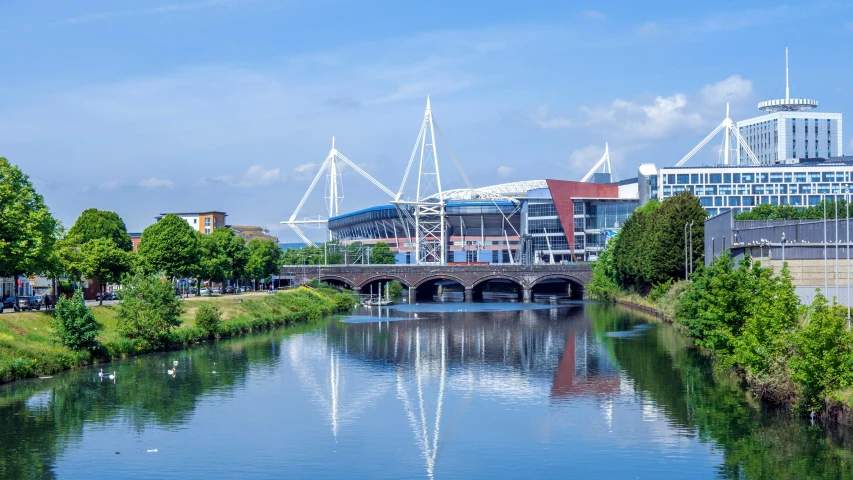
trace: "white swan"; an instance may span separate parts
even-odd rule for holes
[[[114,371],[113,373],[108,375],[108,378],[111,379],[115,379],[116,377],[116,372]]]
[[[99,377],[103,377],[104,376],[103,369],[100,369],[100,371],[98,375]]]
[[[179,362],[176,360],[173,361],[173,366],[175,366],[175,367],[179,365]]]
[[[176,369],[171,369],[166,372],[170,375],[174,376],[176,371]]]

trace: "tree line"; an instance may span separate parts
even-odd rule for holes
[[[802,207],[803,206],[785,205],[761,204],[748,211],[744,211],[735,215],[735,220],[819,220],[824,218],[824,214],[828,219],[835,219],[837,210],[837,218],[846,218],[848,213],[848,202],[844,199],[840,199],[836,201],[827,199],[822,201],[817,205]]]
[[[388,244],[384,242],[378,242],[372,246],[368,246],[359,241],[343,244],[338,239],[315,246],[307,246],[300,249],[288,248],[283,252],[282,265],[330,265],[353,264],[395,264],[395,255]]]
[[[137,272],[144,274],[161,274],[173,282],[178,279],[191,278],[216,282],[241,279],[260,280],[277,273],[282,261],[282,251],[275,241],[256,239],[247,242],[228,228],[220,228],[207,235],[198,233],[183,219],[175,215],[167,215],[144,230],[136,254],[124,222],[115,212],[92,209],[85,210],[70,229],[66,229],[54,217],[27,175],[5,158],[0,157],[0,269],[0,277],[11,277],[17,280],[20,276],[41,275],[54,279],[67,278],[74,282],[97,277],[103,289],[107,283],[121,283],[124,276]]]

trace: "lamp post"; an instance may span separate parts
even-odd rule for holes
[[[690,240],[690,273],[693,273],[693,220],[690,220],[690,236],[689,234]]]
[[[781,240],[782,256],[782,261],[784,267],[785,259],[785,250],[786,236],[785,232],[782,232]]]
[[[684,229],[684,245],[685,251],[684,255],[685,269],[685,281],[688,277],[688,265],[687,254],[688,256],[687,249],[687,234],[688,226],[689,222],[685,222]]]

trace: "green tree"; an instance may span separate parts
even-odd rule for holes
[[[206,279],[212,282],[223,283],[226,279],[231,278],[232,270],[232,261],[228,256],[225,249],[226,244],[229,240],[227,235],[215,234],[217,230],[228,231],[231,229],[220,228],[208,235],[200,235],[199,244],[199,264],[196,273],[202,279]]]
[[[0,272],[0,277],[13,277],[17,280],[17,276],[36,274],[51,270],[52,253],[59,227],[58,223],[51,214],[41,195],[37,193],[28,176],[4,157],[0,157]]]
[[[73,350],[86,350],[93,351],[97,349],[98,345],[96,338],[101,326],[95,319],[91,311],[86,307],[83,297],[82,290],[77,290],[71,299],[60,297],[56,307],[55,317],[52,321],[53,335],[61,344]]]
[[[217,239],[221,239],[221,244],[224,252],[231,264],[231,279],[240,279],[245,277],[245,271],[249,256],[249,252],[247,248],[245,239],[237,235],[229,228],[220,228],[215,230],[211,235],[216,235]]]
[[[199,262],[199,235],[187,222],[177,215],[169,214],[164,217],[144,230],[138,246],[138,259],[141,267],[148,273],[163,272],[170,279],[189,277],[196,273]]]
[[[141,340],[151,345],[159,346],[163,344],[166,336],[171,328],[180,326],[180,318],[182,311],[182,301],[176,297],[171,283],[159,275],[137,272],[131,275],[126,275],[123,280],[123,287],[119,294],[121,301],[116,308],[117,330],[125,338]]]
[[[371,250],[370,255],[370,262],[373,264],[395,264],[395,256],[389,245],[384,242],[377,242]]]
[[[130,271],[133,261],[132,253],[119,248],[110,238],[96,238],[82,245],[81,250],[83,265],[82,274],[89,278],[97,277],[101,287],[101,291],[104,292],[108,283],[120,283],[123,275]],[[103,296],[101,296],[101,304],[103,304]]]
[[[647,254],[636,260],[642,262],[645,282],[650,285],[666,282],[671,279],[685,278],[685,225],[692,222],[692,255],[694,266],[702,263],[704,256],[704,220],[707,215],[698,198],[688,192],[666,198],[654,214],[655,220],[653,230],[647,232],[645,241],[648,242]]]
[[[67,238],[74,243],[81,245],[96,239],[111,239],[117,247],[127,252],[132,251],[132,242],[127,230],[124,222],[119,215],[114,212],[91,208],[83,211],[75,223],[68,232]]]
[[[248,244],[249,257],[246,268],[246,272],[250,279],[257,280],[270,277],[272,275],[280,272],[282,257],[282,250],[274,241],[270,240],[253,239]]]
[[[806,309],[805,319],[806,324],[793,338],[795,352],[789,363],[792,378],[802,387],[802,399],[799,406],[806,411],[822,409],[827,393],[834,389],[853,386],[853,334],[846,329],[845,315],[840,312],[836,304],[830,305],[822,294],[818,293],[811,306]]]

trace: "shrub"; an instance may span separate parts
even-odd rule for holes
[[[672,279],[668,279],[667,281],[654,285],[650,291],[648,295],[648,300],[655,303],[659,301],[669,290],[672,284]]]
[[[398,280],[393,280],[389,286],[390,295],[394,298],[398,298],[402,297],[403,286]]]
[[[180,325],[180,316],[182,312],[182,304],[180,299],[175,296],[171,283],[157,275],[148,275],[141,273],[125,276],[123,283],[123,288],[118,295],[122,301],[117,308],[116,316],[118,333],[129,339],[137,339],[154,346],[162,345],[170,329]]]
[[[205,303],[198,308],[195,314],[195,327],[203,332],[208,336],[213,336],[218,335],[222,318],[221,312],[219,308],[213,305]]]
[[[60,297],[56,307],[55,316],[52,322],[55,337],[62,345],[73,350],[81,350],[94,351],[99,347],[96,337],[101,325],[97,323],[92,313],[85,305],[82,290],[78,290],[71,299]]]
[[[806,325],[793,336],[795,352],[789,363],[792,379],[801,385],[803,397],[799,406],[806,411],[820,409],[827,393],[831,390],[853,385],[853,334],[846,330],[845,315],[839,311],[836,304],[830,306],[824,296],[818,293],[811,306],[807,308],[805,317]]]

